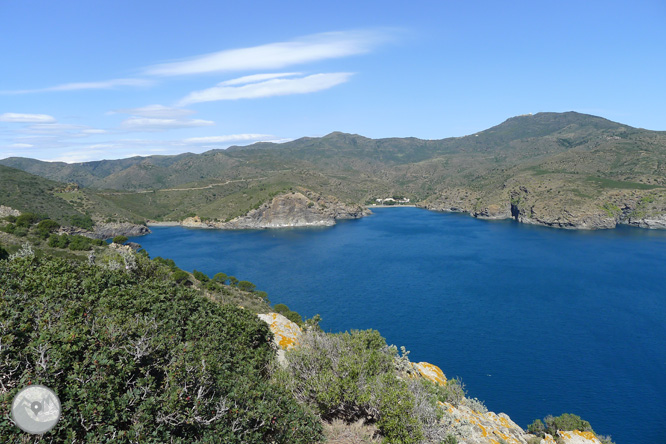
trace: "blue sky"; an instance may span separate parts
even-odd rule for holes
[[[519,114],[571,110],[598,115],[633,126],[666,131],[666,4],[662,1],[387,1],[251,1],[234,3],[219,1],[54,1],[0,0],[0,158],[19,156],[73,162],[143,155],[195,152],[264,140],[281,141],[342,131],[373,137],[414,137],[433,139],[472,134]]]

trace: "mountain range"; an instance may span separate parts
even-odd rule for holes
[[[11,190],[19,170],[34,176],[29,181],[38,189],[41,199],[59,207],[59,213],[88,213],[96,219],[179,221],[197,214],[202,220],[231,221],[263,206],[270,206],[276,197],[295,192],[331,197],[348,204],[370,205],[388,197],[408,198],[412,204],[435,210],[466,212],[481,218],[513,218],[521,222],[568,228],[610,228],[620,223],[653,228],[666,228],[666,132],[635,128],[599,117],[572,112],[517,116],[489,129],[468,136],[433,140],[410,138],[371,139],[358,135],[335,132],[319,138],[306,137],[283,143],[258,143],[248,146],[213,150],[198,154],[187,153],[173,156],[151,156],[70,164],[15,157],[0,160],[2,178],[0,182],[0,203],[23,211],[34,210],[32,198],[19,203]]]

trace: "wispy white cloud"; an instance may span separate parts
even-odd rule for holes
[[[0,115],[0,121],[4,122],[27,123],[43,123],[56,122],[55,118],[49,115],[43,114],[33,114],[11,113],[4,113]]]
[[[82,134],[89,135],[105,134],[109,132],[107,130],[99,129],[86,129],[81,131]]]
[[[228,86],[230,83],[223,82],[214,87],[199,91],[192,92],[180,101],[178,105],[183,106],[195,103],[214,101],[248,99],[277,96],[310,93],[327,89],[348,81],[354,73],[320,73],[298,78],[273,78],[269,80],[246,84],[239,86]],[[230,82],[241,80],[235,79]]]
[[[45,92],[70,91],[80,90],[111,89],[124,86],[135,87],[142,87],[154,85],[154,80],[131,78],[125,78],[123,79],[115,79],[103,81],[70,83],[58,85],[50,87],[34,89],[16,90],[10,90],[0,91],[0,94],[6,95],[25,94]]]
[[[157,104],[155,105],[150,105],[143,107],[113,110],[111,113],[121,113],[150,118],[159,118],[164,119],[184,117],[195,113],[196,111],[180,108],[176,108]]]
[[[26,143],[16,143],[8,145],[8,148],[30,148],[34,147],[34,145]]]
[[[36,134],[63,134],[67,132],[74,131],[80,131],[89,127],[82,125],[69,124],[57,123],[46,123],[44,124],[40,123],[38,124],[34,124],[18,131],[23,133]]]
[[[221,143],[223,144],[236,142],[247,141],[269,140],[275,138],[275,136],[266,134],[235,134],[231,135],[216,136],[204,137],[198,137],[183,139],[183,143],[188,144],[212,144]]]
[[[366,31],[327,32],[298,38],[290,41],[273,43],[252,47],[226,50],[194,57],[189,59],[150,66],[144,70],[144,74],[155,76],[172,76],[247,70],[279,69],[288,66],[366,53],[388,39],[388,34],[383,31]]]
[[[224,86],[230,86],[242,84],[255,83],[261,81],[273,79],[278,78],[291,77],[299,75],[302,75],[302,73],[296,72],[290,73],[271,73],[250,75],[241,77],[234,79],[221,82],[217,85]]]
[[[121,122],[121,128],[126,130],[139,131],[161,131],[173,129],[209,126],[216,124],[212,121],[197,119],[166,119],[156,118],[132,117]]]

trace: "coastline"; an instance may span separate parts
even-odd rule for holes
[[[180,222],[174,221],[161,222],[155,221],[150,221],[146,222],[147,227],[148,226],[180,226],[181,224]]]

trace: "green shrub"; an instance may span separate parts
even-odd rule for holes
[[[69,242],[68,247],[70,250],[81,251],[85,251],[90,249],[93,243],[92,239],[79,235],[74,235],[69,237]]]
[[[178,269],[175,263],[172,259],[165,259],[161,257],[158,256],[153,259],[154,262],[168,266],[172,271],[176,271]]]
[[[586,431],[594,433],[594,431],[589,422],[582,419],[577,415],[568,413],[565,413],[557,417],[551,415],[545,416],[543,423],[540,419],[536,419],[532,424],[528,425],[528,431],[536,436],[543,437],[545,433],[547,433],[553,436],[557,436],[557,431],[566,431],[577,430],[586,432]]]
[[[0,260],[6,259],[9,257],[9,253],[0,245]]]
[[[90,216],[86,215],[73,215],[70,219],[72,225],[88,230],[92,230],[94,224]]]
[[[435,385],[436,391],[436,395],[439,401],[450,403],[455,406],[459,406],[465,397],[466,393],[465,386],[461,379],[456,377],[454,378],[448,379],[445,385]]]
[[[457,439],[454,435],[448,434],[446,436],[442,442],[442,444],[458,444],[458,440]]]
[[[303,320],[300,314],[296,312],[291,310],[284,304],[280,303],[275,305],[273,309],[277,313],[281,314],[291,321],[299,325],[303,325]]]
[[[0,356],[4,368],[0,404],[7,406],[19,390],[29,384],[43,384],[53,389],[59,396],[63,414],[55,428],[48,433],[48,440],[53,442],[120,443],[204,443],[221,442],[234,444],[255,442],[312,443],[322,440],[321,424],[317,417],[296,402],[288,391],[269,380],[266,370],[274,359],[269,327],[249,311],[230,305],[220,305],[204,298],[194,291],[154,277],[147,278],[157,269],[152,262],[139,260],[146,267],[136,274],[109,270],[83,263],[71,263],[64,260],[31,257],[0,262],[0,335],[3,340]],[[9,421],[0,421],[0,434],[5,442],[23,443],[25,435]]]
[[[16,225],[12,223],[10,223],[2,227],[2,231],[7,232],[5,233],[13,234],[16,228]]]
[[[9,215],[5,217],[4,216],[4,220],[11,223],[15,223],[17,219],[17,217],[13,215]]]
[[[123,235],[117,235],[119,236],[115,236],[112,240],[112,242],[116,244],[121,245],[128,241],[128,237]]]
[[[24,213],[17,217],[16,222],[16,226],[23,227],[27,228],[43,219],[44,217],[38,215],[33,213]]]
[[[277,303],[279,304],[275,304],[275,305],[273,308],[275,312],[282,314],[291,310],[289,310],[288,306],[282,303]]]
[[[543,437],[546,432],[546,428],[544,424],[540,419],[536,419],[532,424],[528,425],[527,429],[529,433],[533,434],[540,437]]]
[[[173,280],[177,283],[182,283],[186,282],[189,278],[189,274],[186,272],[182,270],[176,270],[172,275]]]
[[[213,280],[218,283],[222,284],[226,284],[228,277],[225,273],[219,272],[220,273],[216,273],[213,277]]]
[[[243,280],[237,283],[237,287],[242,290],[244,291],[251,292],[255,290],[256,289],[256,285],[251,282]]]
[[[212,280],[210,280],[205,284],[205,288],[211,291],[216,291],[220,290],[220,284],[219,284]]]
[[[46,219],[41,221],[37,224],[37,234],[43,239],[47,239],[51,233],[59,228],[61,226],[57,222],[50,219]]]
[[[203,283],[207,282],[209,281],[209,277],[205,274],[202,272],[195,270],[193,270],[192,274],[197,280]]]
[[[589,422],[581,419],[580,417],[574,414],[565,413],[557,417],[547,416],[544,420],[546,427],[548,433],[555,436],[558,430],[565,431],[577,430],[582,431],[587,431],[594,432]]]
[[[387,350],[386,342],[375,330],[335,334],[326,334],[319,331],[306,331],[301,338],[299,347],[286,352],[287,367],[277,372],[276,377],[301,401],[311,406],[326,420],[338,418],[350,422],[361,419],[376,423],[387,443],[416,443],[424,439],[421,425],[414,413],[414,399],[406,383],[395,376],[393,365],[393,357]]]
[[[28,229],[23,226],[18,226],[14,229],[13,233],[15,236],[20,237],[25,237],[28,233]]]

